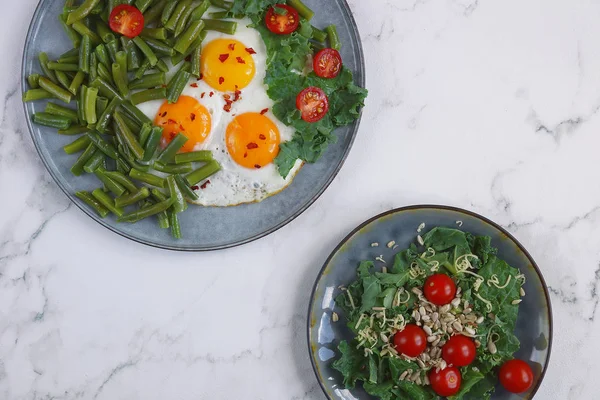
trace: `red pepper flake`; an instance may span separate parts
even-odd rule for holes
[[[249,153],[245,152],[243,157],[246,158],[247,158],[248,154]]]
[[[161,87],[166,88],[167,88],[167,85],[166,84],[162,84]]]
[[[237,90],[237,86],[236,85],[236,89],[234,93],[234,99],[233,101],[235,102],[241,99],[241,91]]]
[[[225,104],[223,108],[225,110],[223,111],[230,112],[231,110],[231,104]]]
[[[224,83],[225,80],[224,77],[219,77],[219,83],[220,85]]]
[[[197,118],[196,117],[195,113],[191,113],[190,116],[191,121],[193,121]]]
[[[252,48],[247,48],[244,50],[250,54],[257,54],[255,50]]]
[[[205,189],[208,185],[209,184],[211,183],[210,180],[208,180],[200,186],[201,189]]]
[[[204,91],[201,95],[201,98],[204,98],[206,93]]]
[[[259,134],[259,138],[262,140],[266,140],[266,136],[263,134]]]
[[[258,144],[254,143],[255,142],[252,142],[248,143],[246,147],[250,150],[251,149],[255,149],[259,147]]]
[[[228,45],[228,48],[232,51],[236,50],[235,49],[235,43],[232,43]]]
[[[185,128],[180,124],[179,128],[181,132],[182,131],[185,131]]]
[[[211,91],[209,94],[209,97],[213,97],[214,96],[214,92]]]
[[[192,186],[191,185],[191,189],[193,190],[197,190],[200,188],[196,185]]]
[[[221,63],[223,63],[229,58],[229,54],[222,54],[219,56],[219,61],[220,59]]]
[[[266,108],[264,109],[259,113],[262,115],[266,114],[269,110],[270,109]]]
[[[198,86],[198,84],[196,83],[192,83],[190,86],[194,88],[197,88]]]
[[[177,135],[173,132],[172,132],[169,134],[170,140],[173,140],[176,136]]]
[[[222,97],[226,100],[230,100],[231,96],[228,94],[226,94]]]
[[[203,79],[203,75],[201,72],[199,76],[197,79],[197,81],[198,81]]]
[[[191,60],[191,55],[187,55],[189,56],[185,57],[185,61],[190,62]]]
[[[241,57],[236,57],[237,62],[241,64],[246,64],[245,60]]]
[[[163,118],[167,115],[167,111],[166,111],[162,113],[161,116]]]
[[[168,124],[177,124],[177,121],[176,121],[172,119],[168,119]]]
[[[260,169],[262,167],[258,164],[256,164],[253,166],[257,169]]]

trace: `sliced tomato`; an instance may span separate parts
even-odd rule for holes
[[[298,28],[300,20],[298,12],[294,8],[284,4],[277,4],[268,10],[265,19],[266,26],[272,33],[283,35],[290,34]]]
[[[119,33],[129,38],[133,38],[139,35],[142,31],[144,27],[144,19],[143,15],[136,7],[125,4],[121,4],[113,9],[109,17],[109,25],[112,31]]]
[[[324,78],[334,78],[340,73],[342,65],[342,59],[340,54],[336,49],[327,48],[318,52],[315,56],[313,62],[313,67],[315,72],[317,76]]]
[[[325,116],[329,109],[329,104],[328,99],[324,91],[317,87],[308,87],[301,92],[297,97],[296,102],[297,109],[301,111],[303,121],[311,123],[321,120]]]

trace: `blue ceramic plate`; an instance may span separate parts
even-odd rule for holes
[[[359,123],[336,130],[337,144],[332,144],[318,163],[304,166],[291,185],[279,194],[267,199],[260,203],[224,208],[200,207],[190,207],[181,219],[183,239],[179,240],[172,239],[168,230],[158,229],[155,220],[151,219],[135,224],[117,224],[112,217],[101,219],[74,195],[75,191],[94,189],[98,184],[94,176],[74,177],[69,170],[77,156],[66,156],[61,147],[72,141],[73,137],[60,137],[53,129],[32,125],[30,118],[33,112],[44,110],[45,101],[25,104],[25,112],[32,138],[45,166],[59,186],[81,210],[105,227],[127,238],[149,245],[174,250],[195,251],[212,250],[230,247],[250,242],[275,231],[293,220],[308,208],[325,190],[333,180],[345,161],[357,133]],[[26,78],[30,73],[40,73],[37,58],[38,53],[45,50],[52,59],[73,47],[56,18],[61,11],[64,0],[41,0],[34,14],[25,44],[22,68],[22,91],[27,90]],[[365,87],[364,59],[359,33],[346,0],[332,0],[325,2],[317,0],[304,0],[315,11],[314,26],[336,24],[343,44],[342,53],[345,65],[354,72],[356,84]]]
[[[492,245],[499,249],[498,256],[521,271],[528,278],[524,287],[527,294],[521,302],[515,334],[521,342],[521,347],[516,357],[527,360],[533,368],[536,381],[529,392],[517,395],[509,393],[498,385],[492,399],[501,400],[532,399],[544,376],[548,365],[552,342],[552,317],[550,301],[546,285],[537,265],[522,245],[504,229],[490,220],[468,211],[444,206],[413,206],[390,211],[366,221],[347,236],[327,259],[315,283],[309,308],[308,323],[308,341],[312,365],[322,388],[329,399],[359,400],[374,399],[360,388],[353,390],[344,389],[341,374],[331,367],[331,363],[338,357],[337,346],[341,340],[350,340],[354,336],[346,326],[344,314],[338,311],[340,319],[336,324],[331,321],[332,312],[337,310],[334,299],[339,293],[339,286],[347,285],[356,279],[356,268],[361,260],[372,260],[381,255],[386,260],[392,260],[394,254],[406,248],[415,241],[418,225],[426,223],[425,231],[437,226],[457,228],[457,221],[462,221],[461,229],[477,235],[486,235],[492,237]],[[384,245],[393,239],[399,247],[394,251]],[[374,248],[369,245],[377,241],[381,245]]]

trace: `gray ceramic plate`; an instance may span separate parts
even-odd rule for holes
[[[332,323],[331,316],[336,307],[334,301],[341,285],[346,285],[356,279],[356,269],[360,260],[372,260],[381,255],[386,260],[391,260],[395,253],[406,248],[415,241],[417,228],[422,223],[426,224],[425,230],[438,226],[457,227],[456,221],[463,221],[461,229],[477,235],[491,236],[493,245],[499,249],[499,257],[520,270],[528,278],[524,287],[527,293],[521,304],[515,333],[521,342],[521,347],[516,357],[526,360],[533,366],[536,382],[528,393],[517,395],[508,393],[498,385],[492,399],[501,400],[532,399],[537,390],[547,369],[552,343],[552,317],[550,301],[546,285],[537,265],[521,244],[505,230],[490,220],[468,211],[444,206],[413,206],[390,211],[366,221],[347,236],[327,259],[315,283],[309,308],[308,323],[308,339],[310,355],[314,370],[322,388],[329,399],[359,400],[374,399],[359,388],[351,391],[344,389],[341,375],[330,366],[337,356],[336,349],[340,340],[349,340],[353,336],[343,321],[345,316],[340,312],[340,322]],[[393,239],[399,246],[396,250],[389,249],[384,244]],[[369,245],[375,242],[382,243],[379,247],[374,248]]]
[[[101,219],[73,195],[77,190],[97,188],[97,181],[91,176],[74,177],[69,170],[77,156],[66,156],[61,148],[74,138],[57,136],[55,130],[32,125],[29,119],[33,112],[42,111],[46,102],[26,103],[25,111],[33,141],[43,161],[53,178],[70,199],[88,215],[105,227],[127,238],[149,245],[173,250],[196,251],[221,249],[246,243],[271,233],[293,220],[309,207],[325,190],[333,180],[345,161],[357,133],[359,123],[336,130],[338,142],[330,147],[318,163],[304,167],[289,187],[280,193],[260,203],[226,208],[189,207],[181,220],[183,240],[173,240],[168,231],[158,229],[155,220],[149,220],[133,225],[116,223],[113,218]],[[37,56],[40,51],[46,51],[52,59],[72,47],[57,20],[57,16],[62,9],[63,0],[41,0],[34,14],[24,49],[22,71],[22,90],[26,90],[26,76],[39,71]],[[325,2],[317,0],[304,0],[316,13],[313,23],[317,26],[336,24],[343,44],[342,53],[345,65],[354,72],[356,84],[365,87],[364,59],[359,33],[346,0],[332,0]]]

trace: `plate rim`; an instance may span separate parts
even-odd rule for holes
[[[349,133],[351,137],[348,145],[330,177],[313,197],[304,204],[295,212],[278,224],[255,235],[233,242],[219,245],[179,247],[175,245],[157,243],[142,239],[134,235],[118,230],[116,226],[99,217],[95,212],[85,205],[72,193],[65,186],[59,176],[58,172],[51,169],[50,162],[42,154],[41,145],[35,138],[33,131],[33,124],[27,109],[27,103],[22,102],[23,110],[28,130],[35,148],[46,170],[50,175],[55,183],[67,197],[71,203],[76,205],[84,213],[98,224],[122,237],[150,247],[179,252],[204,252],[221,250],[241,246],[265,237],[277,231],[290,223],[310,208],[323,194],[329,187],[341,170],[354,145],[362,120],[364,106],[360,109],[358,118]],[[355,74],[356,84],[366,89],[366,65],[362,38],[355,19],[347,0],[339,0],[348,22],[351,27],[356,33],[358,39],[357,46],[358,70]],[[34,24],[40,17],[42,6],[47,0],[40,0],[37,5],[30,21],[24,45],[21,63],[21,91],[22,95],[27,90],[26,71],[27,54],[32,40]]]
[[[310,293],[310,298],[307,315],[307,328],[306,333],[308,349],[312,368],[320,387],[328,400],[334,400],[327,391],[322,381],[315,359],[311,341],[311,311],[315,302],[315,294],[320,282],[327,267],[331,261],[345,244],[360,231],[371,223],[390,215],[407,211],[422,210],[437,210],[458,212],[478,219],[488,224],[497,229],[512,241],[523,253],[530,262],[540,280],[548,308],[548,323],[549,327],[548,350],[544,366],[536,385],[531,393],[530,399],[534,398],[544,379],[549,365],[552,351],[553,339],[553,314],[551,300],[549,293],[548,287],[539,267],[531,255],[523,245],[509,232],[497,223],[486,217],[472,211],[453,206],[430,204],[419,204],[395,208],[383,212],[368,219],[361,223],[342,239],[327,258],[318,273]]]

